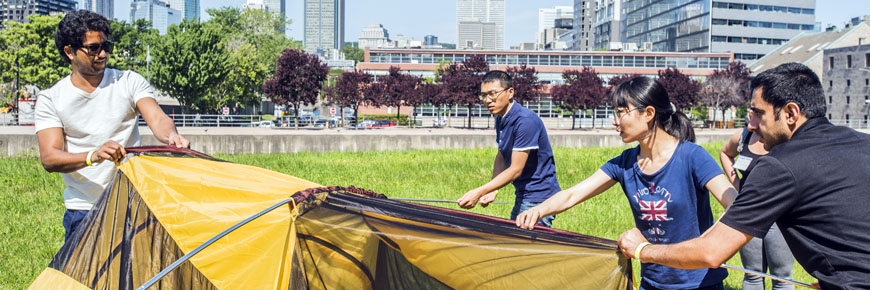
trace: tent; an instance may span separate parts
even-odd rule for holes
[[[392,200],[380,194],[354,187],[325,187],[306,180],[259,168],[222,161],[194,151],[161,146],[128,148],[128,157],[118,164],[118,174],[80,226],[63,246],[50,264],[31,285],[29,289],[137,289],[150,282],[150,289],[632,289],[631,264],[619,251],[614,241],[548,228],[520,229],[509,220],[453,210]]]

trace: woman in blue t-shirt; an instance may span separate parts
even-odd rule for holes
[[[591,198],[619,183],[628,198],[637,227],[652,244],[671,244],[698,237],[714,223],[710,204],[708,191],[726,208],[734,199],[737,193],[714,159],[701,147],[693,143],[695,136],[689,120],[683,113],[674,110],[666,91],[659,81],[646,77],[637,77],[620,84],[615,90],[613,100],[615,111],[613,123],[625,143],[638,142],[638,146],[628,149],[606,163],[590,177],[570,188],[557,193],[541,204],[517,216],[516,225],[530,230],[540,218],[562,212],[575,205]],[[683,270],[655,264],[641,263],[641,289],[723,289],[722,280],[728,275],[725,269],[711,269]]]

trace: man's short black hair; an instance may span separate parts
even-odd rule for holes
[[[101,15],[91,11],[85,10],[77,10],[67,13],[63,19],[59,22],[57,31],[54,38],[57,49],[62,59],[68,63],[70,62],[63,50],[65,46],[74,45],[72,46],[81,45],[87,31],[92,31],[103,32],[108,39],[111,34],[111,26],[109,20]]]
[[[779,111],[787,104],[791,102],[796,103],[804,115],[809,119],[823,116],[827,109],[825,104],[824,93],[821,83],[817,75],[809,68],[802,64],[793,62],[781,65],[763,72],[751,80],[751,90],[754,92],[756,88],[762,88],[762,99],[766,102],[772,104],[775,111]]]
[[[512,87],[512,77],[507,73],[503,71],[498,70],[494,70],[487,73],[483,76],[482,84],[491,82],[498,81],[503,89],[507,89]]]

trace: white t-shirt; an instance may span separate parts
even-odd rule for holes
[[[74,86],[69,75],[61,80],[52,87],[39,93],[35,109],[35,131],[51,128],[62,128],[64,135],[64,149],[70,153],[81,153],[99,149],[106,141],[113,140],[126,147],[139,146],[141,142],[137,122],[139,114],[136,103],[147,96],[153,98],[153,87],[139,74],[132,71],[123,71],[106,68],[100,84],[93,93],[88,93]],[[104,161],[92,167],[86,167],[74,172],[61,173],[66,186],[63,194],[66,208],[73,210],[90,210],[105,188],[112,180],[116,171],[112,161]]]

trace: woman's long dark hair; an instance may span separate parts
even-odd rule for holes
[[[641,110],[649,106],[655,107],[655,126],[659,126],[670,135],[682,141],[686,141],[695,142],[695,135],[690,121],[686,115],[679,111],[675,111],[671,104],[667,91],[659,81],[645,76],[640,76],[631,79],[620,84],[615,90],[613,94],[613,103],[615,108],[628,108],[629,104]]]

